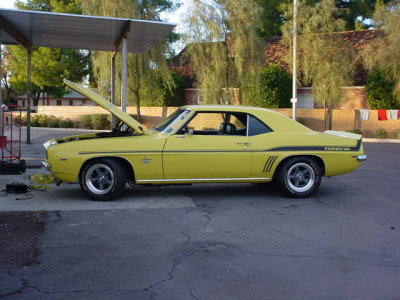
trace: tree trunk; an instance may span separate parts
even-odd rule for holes
[[[133,92],[134,95],[136,100],[137,117],[137,121],[141,123],[141,112],[140,99],[139,90],[136,90],[136,88]]]
[[[41,92],[39,92],[35,94],[35,93],[32,94],[33,106],[36,107],[38,106],[38,103],[40,98]]]

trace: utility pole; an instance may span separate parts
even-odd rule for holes
[[[292,90],[292,96],[291,100],[292,104],[292,119],[296,121],[296,116],[297,94],[297,20],[298,4],[298,0],[293,0],[293,45],[292,49],[293,55],[293,59]]]

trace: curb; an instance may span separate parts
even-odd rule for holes
[[[369,138],[363,138],[362,141],[368,143],[400,143],[400,139],[385,139]]]

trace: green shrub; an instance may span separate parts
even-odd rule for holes
[[[352,130],[348,130],[348,132],[356,134],[362,135],[362,131],[358,129],[354,129]]]
[[[80,115],[79,123],[81,128],[92,129],[92,126],[91,115],[82,115],[81,117]]]
[[[53,116],[49,116],[46,121],[46,126],[50,128],[57,128],[59,127],[60,119],[60,118]]]
[[[24,126],[26,125],[26,115],[23,115],[21,118],[18,116],[17,115],[14,119],[14,123],[19,125]]]
[[[377,129],[374,134],[374,137],[379,139],[383,139],[387,138],[388,135],[386,130],[382,128],[378,129]]]
[[[395,83],[391,82],[386,79],[386,75],[384,71],[378,69],[374,69],[373,71],[368,74],[366,89],[368,103],[371,109],[391,109],[400,108],[399,104],[396,100],[393,94]]]
[[[270,64],[260,72],[260,80],[259,84],[253,79],[248,79],[245,85],[243,94],[244,102],[248,105],[271,108],[284,108],[291,107],[290,99],[291,97],[291,75],[278,65],[276,64]]]
[[[108,119],[108,115],[106,114],[95,114],[91,115],[91,125],[92,129],[99,129],[97,130],[105,129],[110,127],[110,122]]]
[[[59,127],[64,128],[73,128],[74,126],[74,122],[72,120],[68,119],[63,119],[59,121]]]
[[[38,121],[38,126],[43,127],[47,127],[47,124],[49,120],[49,117],[46,115],[37,115]]]
[[[73,128],[80,128],[80,121],[78,120],[74,120],[73,123]]]
[[[32,116],[31,121],[31,126],[34,127],[47,127],[48,117],[49,116],[43,115],[34,115],[36,116]]]

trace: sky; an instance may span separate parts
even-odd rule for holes
[[[14,8],[13,6],[14,0],[1,0],[0,3],[0,8]]]

